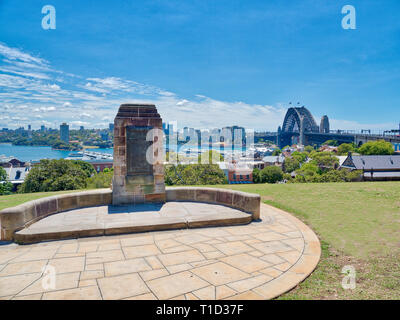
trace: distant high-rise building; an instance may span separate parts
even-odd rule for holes
[[[24,127],[20,127],[15,130],[15,132],[19,134],[23,134],[25,130]]]
[[[168,130],[169,134],[173,134],[175,130],[174,129],[174,125],[171,123],[169,123],[168,126]]]
[[[330,131],[330,127],[329,120],[327,115],[323,115],[325,116],[322,116],[319,130],[321,134],[322,133],[329,133]]]
[[[45,130],[46,132],[46,127],[43,125],[41,125],[40,131],[44,132]]]
[[[109,123],[109,129],[110,131],[114,131],[114,123]]]
[[[183,137],[186,139],[187,136],[189,136],[189,128],[188,127],[184,127],[183,130]]]
[[[84,130],[84,126],[80,126],[80,131],[83,131]]]
[[[28,138],[31,139],[32,139],[32,129],[30,123],[28,126]]]
[[[60,140],[68,144],[69,144],[69,125],[65,123],[64,123],[60,125]]]
[[[101,131],[100,134],[101,138],[103,141],[107,141],[109,137],[109,133],[106,131]]]

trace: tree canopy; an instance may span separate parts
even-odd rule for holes
[[[26,193],[33,192],[45,192],[49,191],[72,190],[85,188],[87,185],[87,172],[83,169],[81,165],[71,161],[62,159],[58,160],[51,160],[45,159],[40,161],[40,163],[33,166],[20,188],[20,192]]]
[[[283,152],[279,149],[275,149],[272,153],[272,156],[277,156],[281,154]]]
[[[339,145],[338,141],[336,140],[328,140],[324,142],[323,145],[333,146],[335,147]]]
[[[219,167],[218,165],[212,164],[197,164],[181,165],[181,164],[176,166],[172,165],[167,165],[165,168],[165,185],[204,185],[225,184],[227,183],[227,179],[223,171]]]
[[[7,175],[6,170],[2,167],[0,167],[0,181],[6,181],[7,179]]]
[[[358,147],[358,152],[363,155],[391,155],[394,153],[394,149],[392,144],[383,140],[380,140],[376,141],[371,141],[364,144],[359,148]]]
[[[283,172],[281,168],[277,166],[275,166],[271,165],[273,166],[268,166],[261,170],[260,175],[260,179],[262,183],[275,183],[281,181],[283,178]]]
[[[338,154],[341,155],[347,155],[349,151],[350,152],[354,152],[356,149],[354,143],[344,143],[339,146],[338,147]]]
[[[286,158],[284,162],[284,170],[286,173],[290,173],[300,168],[300,162],[295,158]]]

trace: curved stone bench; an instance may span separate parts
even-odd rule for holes
[[[34,223],[50,215],[74,209],[89,207],[108,205],[112,204],[112,189],[97,189],[97,190],[77,192],[47,197],[36,200],[30,201],[12,208],[7,208],[0,211],[0,240],[7,240],[9,241],[14,239],[14,233],[29,226]],[[192,187],[170,187],[166,189],[166,201],[189,201],[225,205],[251,214],[253,220],[258,220],[260,216],[260,197],[259,195],[225,189]]]

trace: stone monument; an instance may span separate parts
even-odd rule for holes
[[[163,149],[162,120],[154,104],[122,104],[119,109],[114,121],[114,154],[113,159],[114,173],[112,187],[112,199],[113,205],[117,205],[134,204],[152,202],[165,202],[166,197],[165,192],[163,158]]]

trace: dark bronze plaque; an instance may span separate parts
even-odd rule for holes
[[[126,129],[126,154],[127,174],[128,176],[147,175],[153,176],[153,168],[152,164],[147,161],[146,157],[146,153],[149,148],[152,148],[152,141],[146,141],[146,136],[151,127],[127,126]]]

